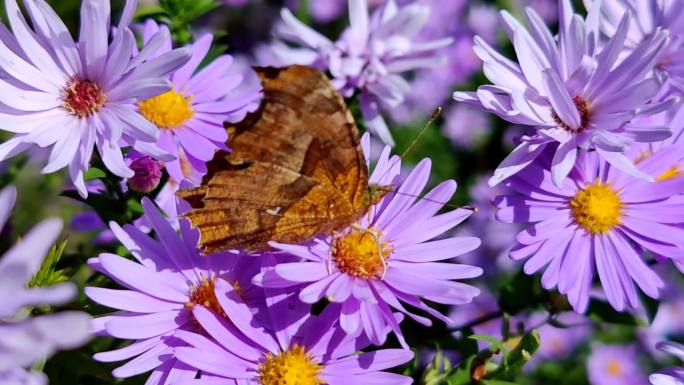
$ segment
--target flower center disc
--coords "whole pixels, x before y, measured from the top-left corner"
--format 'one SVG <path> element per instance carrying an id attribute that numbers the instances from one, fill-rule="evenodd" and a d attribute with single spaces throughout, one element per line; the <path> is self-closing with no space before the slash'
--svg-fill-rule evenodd
<path id="1" fill-rule="evenodd" d="M 576 95 L 573 99 L 576 108 L 580 116 L 580 126 L 578 129 L 574 129 L 569 126 L 559 117 L 555 111 L 553 111 L 553 117 L 556 123 L 565 130 L 574 133 L 578 133 L 583 131 L 587 126 L 589 122 L 590 114 L 588 103 L 582 98 Z"/>
<path id="2" fill-rule="evenodd" d="M 227 316 L 225 312 L 219 303 L 215 293 L 215 287 L 216 277 L 208 278 L 202 276 L 202 281 L 193 288 L 190 293 L 190 299 L 188 303 L 186 303 L 186 307 L 191 310 L 196 305 L 202 305 L 220 315 L 223 317 Z"/>
<path id="3" fill-rule="evenodd" d="M 343 272 L 352 276 L 367 279 L 376 278 L 383 269 L 384 263 L 389 257 L 391 250 L 386 243 L 381 243 L 379 248 L 377 239 L 380 235 L 373 234 L 372 230 L 367 231 L 353 231 L 348 234 L 334 238 L 332 249 L 332 256 L 338 268 Z"/>
<path id="4" fill-rule="evenodd" d="M 295 344 L 291 349 L 285 352 L 275 355 L 268 353 L 265 357 L 264 361 L 258 366 L 259 376 L 259 381 L 261 385 L 322 385 L 324 382 L 318 378 L 322 370 L 322 366 L 314 362 L 311 353 L 307 353 L 305 349 L 299 345 Z"/>
<path id="5" fill-rule="evenodd" d="M 604 233 L 610 230 L 615 226 L 621 223 L 622 209 L 623 204 L 617 193 L 607 184 L 603 184 L 597 182 L 586 187 L 577 193 L 570 202 L 572 216 L 579 225 L 591 234 Z"/>
<path id="6" fill-rule="evenodd" d="M 64 102 L 63 106 L 71 113 L 81 118 L 86 117 L 100 110 L 106 102 L 107 98 L 106 96 L 97 85 L 89 81 L 74 79 L 69 82 L 64 90 Z"/>
<path id="7" fill-rule="evenodd" d="M 622 371 L 622 370 L 621 366 L 619 362 L 615 360 L 611 360 L 608 364 L 607 369 L 608 373 L 613 376 L 617 377 L 621 375 Z"/>
<path id="8" fill-rule="evenodd" d="M 189 120 L 194 114 L 191 105 L 191 97 L 187 97 L 174 90 L 172 90 L 155 97 L 139 102 L 138 107 L 143 116 L 160 128 L 173 129 L 181 126 Z"/>

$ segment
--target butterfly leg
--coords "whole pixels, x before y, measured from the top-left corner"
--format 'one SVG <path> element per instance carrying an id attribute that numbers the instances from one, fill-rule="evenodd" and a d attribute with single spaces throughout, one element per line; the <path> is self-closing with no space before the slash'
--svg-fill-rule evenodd
<path id="1" fill-rule="evenodd" d="M 384 280 L 388 267 L 387 263 L 383 255 L 382 245 L 380 239 L 381 235 L 378 231 L 361 226 L 357 224 L 353 224 L 352 228 L 358 231 L 367 233 L 371 235 L 374 239 L 376 243 L 377 248 L 378 256 L 383 267 L 383 272 L 381 276 L 381 280 Z"/>
<path id="2" fill-rule="evenodd" d="M 330 252 L 328 256 L 327 266 L 328 274 L 332 274 L 332 262 L 333 256 L 336 252 L 337 239 L 340 238 L 340 233 L 336 231 L 333 231 L 333 235 L 332 246 Z"/>

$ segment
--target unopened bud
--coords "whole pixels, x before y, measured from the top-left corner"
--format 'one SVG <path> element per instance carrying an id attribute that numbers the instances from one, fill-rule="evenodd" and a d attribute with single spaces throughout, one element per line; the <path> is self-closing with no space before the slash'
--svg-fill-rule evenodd
<path id="1" fill-rule="evenodd" d="M 130 168 L 134 171 L 135 175 L 127 181 L 131 190 L 141 193 L 148 193 L 155 189 L 158 186 L 162 176 L 161 166 L 159 162 L 148 157 L 142 157 L 132 162 Z"/>

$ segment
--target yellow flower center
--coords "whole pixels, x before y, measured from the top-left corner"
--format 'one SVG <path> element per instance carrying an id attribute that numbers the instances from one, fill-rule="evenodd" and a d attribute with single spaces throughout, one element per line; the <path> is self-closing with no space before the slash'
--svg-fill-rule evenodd
<path id="1" fill-rule="evenodd" d="M 613 376 L 617 377 L 621 375 L 622 371 L 622 368 L 620 364 L 621 363 L 616 360 L 611 360 L 608 364 L 607 369 L 608 373 Z"/>
<path id="2" fill-rule="evenodd" d="M 670 179 L 675 177 L 684 176 L 684 172 L 683 172 L 679 169 L 678 165 L 674 165 L 659 176 L 656 179 L 656 181 L 662 181 Z"/>
<path id="3" fill-rule="evenodd" d="M 576 194 L 570 202 L 571 212 L 573 217 L 578 224 L 591 234 L 604 233 L 610 230 L 615 226 L 621 223 L 622 209 L 623 205 L 619 196 L 609 185 L 598 182 L 587 186 Z"/>
<path id="4" fill-rule="evenodd" d="M 295 344 L 291 349 L 285 352 L 275 355 L 268 353 L 265 357 L 264 361 L 258 366 L 259 376 L 259 381 L 261 385 L 320 385 L 325 383 L 319 377 L 322 370 L 322 366 L 314 362 L 312 354 L 307 352 L 303 347 Z"/>
<path id="5" fill-rule="evenodd" d="M 193 116 L 194 112 L 191 105 L 191 97 L 187 97 L 181 93 L 172 90 L 149 99 L 139 102 L 138 107 L 143 116 L 160 128 L 173 129 L 181 126 L 189 120 Z"/>
<path id="6" fill-rule="evenodd" d="M 360 230 L 354 230 L 346 235 L 335 236 L 332 247 L 332 257 L 339 270 L 352 276 L 366 279 L 375 278 L 382 272 L 391 253 L 391 249 L 386 242 L 382 243 L 379 240 L 381 234 L 373 230 L 368 229 Z"/>

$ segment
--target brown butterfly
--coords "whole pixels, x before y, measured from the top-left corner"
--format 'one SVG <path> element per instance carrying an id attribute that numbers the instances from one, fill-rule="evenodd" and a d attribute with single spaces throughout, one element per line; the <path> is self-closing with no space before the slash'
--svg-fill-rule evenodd
<path id="1" fill-rule="evenodd" d="M 179 196 L 189 202 L 192 207 L 185 215 L 200 232 L 200 246 L 207 252 L 236 249 L 253 252 L 268 249 L 268 242 L 299 243 L 309 240 L 318 235 L 330 234 L 351 225 L 364 215 L 370 206 L 378 202 L 388 190 L 379 186 L 369 185 L 367 165 L 360 145 L 360 136 L 353 118 L 343 99 L 323 73 L 301 65 L 284 68 L 256 68 L 263 85 L 264 95 L 260 109 L 235 126 L 228 126 L 230 152 L 219 152 L 208 165 L 209 170 L 200 187 L 180 191 Z"/>

